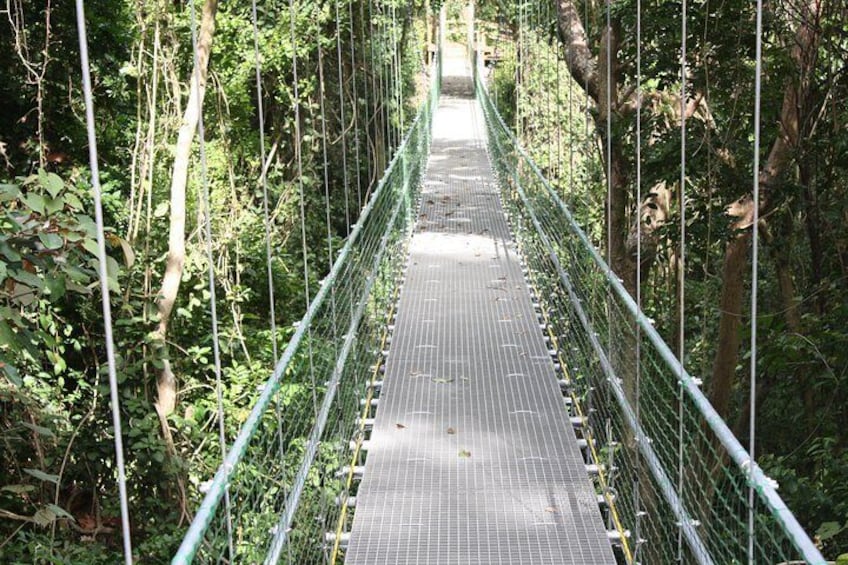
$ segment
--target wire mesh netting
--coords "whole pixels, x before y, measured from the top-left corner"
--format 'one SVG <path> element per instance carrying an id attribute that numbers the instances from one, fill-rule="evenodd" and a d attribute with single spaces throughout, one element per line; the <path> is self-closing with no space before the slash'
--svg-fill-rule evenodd
<path id="1" fill-rule="evenodd" d="M 607 511 L 608 526 L 622 531 L 625 561 L 648 563 L 787 563 L 799 560 L 814 563 L 826 562 L 776 492 L 776 486 L 763 474 L 699 390 L 699 382 L 688 375 L 572 217 L 571 213 L 521 147 L 497 111 L 478 76 L 477 89 L 489 130 L 489 150 L 502 187 L 502 197 L 511 217 L 512 226 L 551 327 L 567 387 L 580 413 L 588 417 L 584 433 L 601 471 L 596 487 L 613 503 Z M 751 537 L 747 521 L 749 485 L 755 488 L 755 529 Z"/>
<path id="2" fill-rule="evenodd" d="M 361 434 L 360 404 L 380 363 L 387 320 L 386 314 L 394 300 L 394 289 L 412 220 L 413 208 L 429 147 L 432 112 L 438 100 L 440 73 L 436 66 L 430 92 L 325 280 L 297 329 L 211 484 L 196 516 L 172 563 L 257 563 L 262 562 L 323 563 L 334 550 L 332 537 L 348 496 L 350 471 L 358 453 L 357 436 Z"/>

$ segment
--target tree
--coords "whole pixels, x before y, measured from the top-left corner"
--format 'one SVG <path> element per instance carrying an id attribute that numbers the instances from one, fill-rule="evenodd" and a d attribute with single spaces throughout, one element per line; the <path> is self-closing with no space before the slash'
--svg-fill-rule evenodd
<path id="1" fill-rule="evenodd" d="M 809 118 L 801 113 L 811 107 L 810 98 L 817 59 L 816 52 L 822 39 L 821 17 L 823 0 L 803 1 L 796 23 L 795 41 L 790 46 L 790 56 L 794 66 L 793 72 L 787 77 L 779 119 L 778 136 L 773 142 L 759 177 L 760 197 L 759 208 L 760 225 L 755 229 L 766 229 L 768 221 L 767 217 L 772 210 L 776 191 L 780 191 L 783 178 L 802 142 L 802 125 Z M 741 338 L 741 326 L 746 275 L 750 270 L 748 250 L 752 239 L 754 204 L 749 192 L 728 207 L 727 211 L 733 222 L 734 235 L 727 244 L 723 262 L 719 329 L 711 383 L 710 399 L 717 411 L 725 418 L 729 417 L 730 398 L 733 390 Z M 792 278 L 784 266 L 778 273 L 786 318 L 791 331 L 798 332 L 800 324 Z"/>
<path id="2" fill-rule="evenodd" d="M 156 409 L 162 419 L 167 418 L 174 410 L 176 404 L 177 380 L 168 357 L 167 335 L 169 322 L 179 290 L 186 256 L 185 243 L 186 208 L 186 188 L 192 145 L 204 99 L 218 4 L 216 0 L 204 0 L 195 59 L 190 80 L 189 94 L 176 144 L 170 192 L 170 213 L 167 262 L 161 288 L 156 299 L 159 320 L 152 339 L 156 349 L 155 356 L 162 367 L 158 369 Z M 167 422 L 163 420 L 163 431 L 169 436 Z"/>

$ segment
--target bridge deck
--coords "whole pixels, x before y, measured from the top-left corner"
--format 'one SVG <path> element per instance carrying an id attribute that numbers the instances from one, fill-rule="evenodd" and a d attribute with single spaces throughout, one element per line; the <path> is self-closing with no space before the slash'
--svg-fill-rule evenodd
<path id="1" fill-rule="evenodd" d="M 578 564 L 615 563 L 592 487 L 558 387 L 553 365 L 537 321 L 501 204 L 486 151 L 484 118 L 472 95 L 470 78 L 446 78 L 446 92 L 435 115 L 433 144 L 416 229 L 411 242 L 407 278 L 402 293 L 364 475 L 360 488 L 346 558 L 347 564 Z"/>

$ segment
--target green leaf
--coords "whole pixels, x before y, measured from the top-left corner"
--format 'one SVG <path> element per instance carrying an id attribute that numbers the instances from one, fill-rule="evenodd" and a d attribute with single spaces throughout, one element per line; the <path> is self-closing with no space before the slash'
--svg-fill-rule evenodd
<path id="1" fill-rule="evenodd" d="M 46 482 L 50 482 L 54 484 L 58 484 L 59 480 L 59 476 L 57 475 L 49 474 L 37 469 L 23 468 L 24 472 L 38 479 Z"/>
<path id="2" fill-rule="evenodd" d="M 54 173 L 48 173 L 43 169 L 39 169 L 38 178 L 40 183 L 51 195 L 54 199 L 61 192 L 64 187 L 64 183 L 60 177 Z"/>
<path id="3" fill-rule="evenodd" d="M 156 207 L 153 212 L 153 216 L 159 218 L 164 217 L 168 214 L 169 208 L 169 202 L 160 202 Z"/>
<path id="4" fill-rule="evenodd" d="M 85 239 L 82 244 L 83 248 L 86 250 L 96 258 L 99 257 L 99 249 L 96 241 L 92 239 Z"/>
<path id="5" fill-rule="evenodd" d="M 64 509 L 54 504 L 49 504 L 45 507 L 53 512 L 58 518 L 66 518 L 75 521 L 74 517 Z"/>
<path id="6" fill-rule="evenodd" d="M 76 219 L 78 223 L 80 228 L 92 239 L 96 239 L 97 233 L 97 228 L 95 220 L 89 216 L 85 214 L 77 214 Z"/>
<path id="7" fill-rule="evenodd" d="M 52 302 L 60 299 L 65 295 L 66 291 L 65 281 L 63 277 L 47 277 L 45 281 L 45 286 L 50 296 Z"/>
<path id="8" fill-rule="evenodd" d="M 11 297 L 13 301 L 23 306 L 29 306 L 37 299 L 37 291 L 26 285 L 21 283 L 16 283 L 12 290 Z"/>
<path id="9" fill-rule="evenodd" d="M 8 261 L 13 262 L 17 262 L 21 260 L 21 255 L 13 248 L 9 244 L 4 241 L 0 241 L 0 252 Z"/>
<path id="10" fill-rule="evenodd" d="M 16 352 L 19 351 L 19 347 L 17 337 L 16 335 L 9 326 L 5 319 L 0 319 L 0 342 L 10 347 L 12 352 Z M 0 362 L 4 359 L 0 358 Z"/>
<path id="11" fill-rule="evenodd" d="M 53 438 L 55 437 L 54 433 L 48 428 L 27 422 L 22 422 L 23 426 L 41 435 Z"/>
<path id="12" fill-rule="evenodd" d="M 7 269 L 6 264 L 4 261 L 0 261 L 0 282 L 1 284 L 6 277 L 7 275 Z"/>
<path id="13" fill-rule="evenodd" d="M 834 537 L 843 531 L 846 528 L 837 522 L 825 522 L 815 531 L 820 540 L 825 541 Z"/>
<path id="14" fill-rule="evenodd" d="M 131 268 L 133 266 L 135 259 L 135 254 L 132 248 L 129 243 L 124 238 L 116 237 L 121 247 L 124 254 L 125 262 L 127 268 Z"/>
<path id="15" fill-rule="evenodd" d="M 67 368 L 67 364 L 64 358 L 57 356 L 54 363 L 54 367 L 53 371 L 55 375 L 59 375 L 64 372 Z"/>
<path id="16" fill-rule="evenodd" d="M 118 284 L 118 276 L 120 272 L 120 267 L 117 261 L 112 256 L 106 256 L 106 265 L 109 289 L 113 292 L 120 292 L 120 288 Z"/>
<path id="17" fill-rule="evenodd" d="M 74 282 L 81 284 L 87 284 L 91 281 L 91 276 L 80 268 L 76 266 L 72 265 L 68 265 L 65 270 L 65 274 Z"/>
<path id="18" fill-rule="evenodd" d="M 0 359 L 0 369 L 6 376 L 15 386 L 19 387 L 23 386 L 23 382 L 19 375 L 17 369 L 12 365 Z"/>
<path id="19" fill-rule="evenodd" d="M 34 288 L 41 290 L 43 287 L 43 280 L 39 277 L 25 270 L 21 270 L 10 271 L 10 276 L 17 281 Z"/>
<path id="20" fill-rule="evenodd" d="M 64 241 L 60 235 L 53 233 L 45 233 L 43 232 L 38 234 L 38 237 L 42 244 L 49 250 L 55 250 L 60 248 L 64 245 Z"/>
<path id="21" fill-rule="evenodd" d="M 33 193 L 29 193 L 24 199 L 24 203 L 33 211 L 39 214 L 44 215 L 45 211 L 45 200 L 41 195 Z"/>
<path id="22" fill-rule="evenodd" d="M 67 193 L 64 197 L 65 204 L 69 207 L 74 210 L 83 210 L 83 205 L 77 196 L 71 193 Z"/>
<path id="23" fill-rule="evenodd" d="M 64 209 L 65 203 L 64 198 L 50 198 L 45 200 L 45 211 L 47 215 L 51 215 L 56 213 Z"/>
<path id="24" fill-rule="evenodd" d="M 13 485 L 5 485 L 2 487 L 0 487 L 0 490 L 6 491 L 15 494 L 23 494 L 34 490 L 37 488 L 33 485 L 15 484 Z"/>
<path id="25" fill-rule="evenodd" d="M 9 201 L 17 199 L 21 194 L 19 189 L 17 185 L 0 183 L 0 202 Z"/>
<path id="26" fill-rule="evenodd" d="M 84 235 L 79 232 L 75 231 L 63 230 L 62 233 L 63 237 L 70 243 L 75 243 L 83 240 Z"/>
<path id="27" fill-rule="evenodd" d="M 46 507 L 38 510 L 32 517 L 33 521 L 40 526 L 44 527 L 48 526 L 54 522 L 56 518 L 56 514 Z"/>

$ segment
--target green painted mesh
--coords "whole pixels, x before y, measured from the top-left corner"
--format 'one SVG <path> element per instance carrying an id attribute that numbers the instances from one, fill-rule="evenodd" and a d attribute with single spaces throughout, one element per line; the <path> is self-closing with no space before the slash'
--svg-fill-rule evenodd
<path id="1" fill-rule="evenodd" d="M 246 420 L 223 465 L 219 469 L 172 563 L 259 563 L 279 559 L 291 563 L 319 563 L 327 560 L 334 547 L 326 534 L 335 532 L 349 489 L 347 467 L 356 463 L 356 439 L 361 433 L 360 400 L 366 396 L 370 381 L 381 361 L 381 344 L 393 295 L 413 218 L 413 209 L 429 146 L 432 113 L 438 100 L 440 81 L 437 69 L 429 94 L 325 280 Z"/>
<path id="2" fill-rule="evenodd" d="M 554 334 L 567 387 L 589 417 L 586 435 L 594 440 L 599 462 L 606 467 L 607 490 L 615 501 L 615 511 L 624 529 L 629 530 L 628 548 L 638 562 L 647 563 L 754 563 L 825 562 L 756 464 L 752 475 L 745 451 L 653 328 L 631 299 L 531 159 L 525 153 L 496 110 L 479 78 L 476 89 L 488 121 L 490 154 L 501 182 L 503 199 L 532 280 Z M 753 556 L 748 554 L 748 484 L 755 484 L 755 528 Z M 607 511 L 611 531 L 615 526 L 612 512 Z M 640 385 L 637 399 L 636 385 L 637 365 Z"/>

